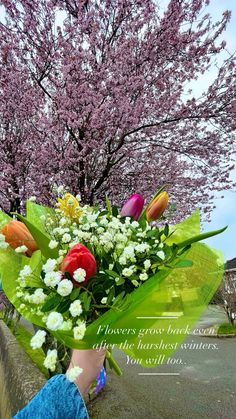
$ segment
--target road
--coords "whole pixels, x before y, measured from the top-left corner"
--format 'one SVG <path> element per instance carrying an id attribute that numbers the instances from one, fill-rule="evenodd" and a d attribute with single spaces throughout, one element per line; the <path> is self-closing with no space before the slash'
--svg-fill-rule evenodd
<path id="1" fill-rule="evenodd" d="M 236 348 L 236 338 L 228 338 L 220 339 L 216 337 L 189 336 L 185 341 L 190 344 L 205 344 L 204 349 L 181 349 L 175 353 L 174 358 L 182 361 L 181 365 L 162 365 L 157 368 L 147 369 L 143 368 L 138 365 L 126 365 L 127 360 L 126 355 L 117 350 L 114 354 L 124 373 L 122 377 L 117 377 L 110 373 L 108 375 L 108 385 L 101 395 L 91 402 L 89 408 L 91 419 L 107 419 L 113 417 L 117 419 L 181 419 L 202 419 L 211 418 L 218 419 L 222 418 L 229 419 L 235 419 L 236 415 L 236 364 L 235 360 Z M 200 320 L 198 326 L 204 327 L 225 321 L 225 314 L 219 309 L 209 309 Z M 144 376 L 138 374 L 143 372 L 176 374 L 180 375 L 155 376 Z"/>

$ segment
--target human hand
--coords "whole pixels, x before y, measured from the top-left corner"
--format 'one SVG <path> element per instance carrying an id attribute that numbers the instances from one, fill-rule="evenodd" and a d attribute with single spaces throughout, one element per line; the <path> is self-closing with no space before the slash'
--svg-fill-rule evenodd
<path id="1" fill-rule="evenodd" d="M 70 364 L 68 370 L 76 366 L 78 366 L 83 369 L 82 373 L 78 377 L 75 382 L 82 396 L 88 393 L 90 387 L 93 381 L 95 380 L 103 365 L 106 353 L 106 349 L 99 349 L 101 350 L 93 349 L 86 350 L 73 350 L 71 359 Z"/>

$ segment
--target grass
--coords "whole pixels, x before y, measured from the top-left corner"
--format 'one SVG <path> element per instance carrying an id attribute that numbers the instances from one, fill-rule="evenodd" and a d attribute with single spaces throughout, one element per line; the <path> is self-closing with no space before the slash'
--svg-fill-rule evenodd
<path id="1" fill-rule="evenodd" d="M 231 323 L 223 323 L 219 326 L 218 331 L 218 335 L 228 334 L 232 334 L 232 335 L 236 334 L 236 324 L 234 325 L 229 324 Z"/>

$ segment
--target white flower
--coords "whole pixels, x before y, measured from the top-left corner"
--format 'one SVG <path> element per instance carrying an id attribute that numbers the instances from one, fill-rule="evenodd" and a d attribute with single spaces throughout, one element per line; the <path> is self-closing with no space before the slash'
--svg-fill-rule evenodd
<path id="1" fill-rule="evenodd" d="M 146 259 L 144 263 L 144 267 L 147 271 L 149 269 L 151 265 L 151 261 L 148 259 Z"/>
<path id="2" fill-rule="evenodd" d="M 80 300 L 76 300 L 72 303 L 71 304 L 69 310 L 73 318 L 74 317 L 79 316 L 82 312 L 81 300 L 80 302 Z"/>
<path id="3" fill-rule="evenodd" d="M 64 217 L 62 217 L 59 222 L 60 226 L 66 225 L 67 223 L 67 219 Z"/>
<path id="4" fill-rule="evenodd" d="M 46 332 L 43 330 L 38 330 L 34 336 L 32 338 L 30 342 L 30 345 L 32 348 L 33 349 L 41 348 L 44 342 L 45 342 Z"/>
<path id="5" fill-rule="evenodd" d="M 163 248 L 164 246 L 163 242 L 162 244 L 161 242 L 159 245 L 159 248 Z"/>
<path id="6" fill-rule="evenodd" d="M 161 259 L 164 260 L 165 259 L 165 255 L 163 251 L 159 251 L 155 254 Z"/>
<path id="7" fill-rule="evenodd" d="M 66 321 L 63 321 L 62 326 L 61 325 L 60 330 L 64 331 L 68 331 L 72 329 L 72 322 L 70 319 Z"/>
<path id="8" fill-rule="evenodd" d="M 127 257 L 133 257 L 134 255 L 134 247 L 131 245 L 130 245 L 124 248 L 124 255 Z"/>
<path id="9" fill-rule="evenodd" d="M 85 322 L 80 321 L 77 326 L 73 328 L 74 338 L 78 340 L 84 339 L 83 338 L 86 330 L 86 326 Z"/>
<path id="10" fill-rule="evenodd" d="M 57 293 L 62 296 L 68 296 L 71 292 L 73 288 L 73 284 L 70 280 L 66 279 L 63 279 L 59 284 L 57 288 Z"/>
<path id="11" fill-rule="evenodd" d="M 74 382 L 83 371 L 83 369 L 78 366 L 76 366 L 72 368 L 68 370 L 67 369 L 66 375 L 65 373 L 67 379 L 71 382 Z"/>
<path id="12" fill-rule="evenodd" d="M 46 285 L 50 287 L 54 287 L 60 283 L 62 277 L 62 273 L 60 271 L 56 272 L 52 271 L 47 273 L 46 274 L 43 280 Z"/>
<path id="13" fill-rule="evenodd" d="M 106 304 L 107 302 L 107 297 L 103 297 L 101 301 L 101 304 Z"/>
<path id="14" fill-rule="evenodd" d="M 109 222 L 106 217 L 102 218 L 100 220 L 100 225 L 103 226 L 107 226 Z"/>
<path id="15" fill-rule="evenodd" d="M 46 321 L 46 325 L 48 329 L 53 330 L 58 330 L 61 326 L 63 322 L 63 315 L 62 317 L 61 313 L 55 312 L 51 312 L 48 316 Z"/>
<path id="16" fill-rule="evenodd" d="M 36 202 L 36 196 L 31 196 L 27 199 L 32 202 Z"/>
<path id="17" fill-rule="evenodd" d="M 122 271 L 122 275 L 124 275 L 126 277 L 130 277 L 133 273 L 133 269 L 131 268 L 124 268 Z"/>
<path id="18" fill-rule="evenodd" d="M 29 249 L 24 245 L 20 246 L 16 248 L 15 247 L 15 252 L 18 253 L 24 253 Z"/>
<path id="19" fill-rule="evenodd" d="M 50 350 L 50 348 L 47 352 L 47 355 L 43 363 L 46 368 L 52 370 L 50 371 L 55 371 L 57 360 L 57 351 L 56 349 Z"/>
<path id="20" fill-rule="evenodd" d="M 139 286 L 139 284 L 137 280 L 133 280 L 131 281 L 135 287 Z"/>
<path id="21" fill-rule="evenodd" d="M 5 242 L 5 236 L 4 235 L 0 233 L 0 242 Z"/>
<path id="22" fill-rule="evenodd" d="M 53 249 L 57 247 L 58 246 L 58 242 L 55 240 L 51 240 L 49 243 L 48 247 L 51 249 Z"/>
<path id="23" fill-rule="evenodd" d="M 81 268 L 79 268 L 75 270 L 73 274 L 73 277 L 75 281 L 79 282 L 79 283 L 84 281 L 86 276 L 86 271 L 83 269 Z"/>
<path id="24" fill-rule="evenodd" d="M 48 259 L 46 263 L 42 266 L 42 270 L 46 273 L 54 271 L 55 268 L 57 264 L 57 260 L 55 259 L 50 259 L 52 258 Z"/>
<path id="25" fill-rule="evenodd" d="M 69 243 L 71 240 L 71 235 L 67 233 L 65 233 L 62 237 L 62 242 L 65 243 Z"/>
<path id="26" fill-rule="evenodd" d="M 126 261 L 127 263 L 126 258 L 126 257 L 122 255 L 121 257 L 120 255 L 119 262 L 121 265 L 126 265 Z"/>
<path id="27" fill-rule="evenodd" d="M 4 241 L 0 241 L 0 249 L 5 249 L 10 246 L 9 245 L 8 243 Z"/>
<path id="28" fill-rule="evenodd" d="M 39 288 L 35 290 L 35 291 L 30 297 L 29 301 L 33 303 L 34 304 L 42 304 L 45 300 L 47 296 L 46 293 L 45 295 L 42 288 Z"/>
<path id="29" fill-rule="evenodd" d="M 139 227 L 139 223 L 137 221 L 133 221 L 131 224 L 132 227 L 137 228 Z"/>
<path id="30" fill-rule="evenodd" d="M 144 281 L 148 279 L 148 277 L 147 273 L 141 273 L 139 276 L 140 280 Z"/>
<path id="31" fill-rule="evenodd" d="M 142 253 L 148 250 L 149 250 L 150 246 L 146 243 L 140 243 L 142 244 L 138 244 L 135 248 L 136 251 L 140 253 Z"/>
<path id="32" fill-rule="evenodd" d="M 32 274 L 32 270 L 30 266 L 29 265 L 25 265 L 23 269 L 19 272 L 19 276 L 22 280 L 23 279 Z"/>

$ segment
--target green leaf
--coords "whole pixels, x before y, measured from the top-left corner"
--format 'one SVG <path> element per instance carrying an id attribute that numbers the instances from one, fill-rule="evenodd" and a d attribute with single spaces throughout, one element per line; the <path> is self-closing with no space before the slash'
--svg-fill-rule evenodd
<path id="1" fill-rule="evenodd" d="M 117 217 L 118 213 L 119 215 L 119 211 L 117 207 L 118 206 L 113 205 L 112 208 L 112 215 L 115 217 Z"/>
<path id="2" fill-rule="evenodd" d="M 19 219 L 26 225 L 32 235 L 43 255 L 47 258 L 51 258 L 56 259 L 58 256 L 58 250 L 56 249 L 50 249 L 48 246 L 51 239 L 49 235 L 45 233 L 38 229 L 35 225 L 30 222 L 24 217 L 19 214 L 16 214 Z"/>
<path id="3" fill-rule="evenodd" d="M 190 260 L 182 260 L 178 262 L 176 262 L 178 263 L 174 265 L 174 268 L 180 268 L 189 267 L 193 266 L 193 262 Z"/>
<path id="4" fill-rule="evenodd" d="M 26 217 L 28 221 L 40 230 L 45 233 L 46 233 L 45 227 L 45 223 L 41 218 L 42 216 L 49 217 L 47 216 L 54 217 L 55 215 L 55 210 L 52 208 L 37 204 L 36 203 L 29 200 L 27 200 L 26 203 Z"/>
<path id="5" fill-rule="evenodd" d="M 114 287 L 112 287 L 109 292 L 107 298 L 107 305 L 110 305 L 111 304 L 113 299 L 115 295 L 115 291 Z"/>
<path id="6" fill-rule="evenodd" d="M 220 234 L 226 230 L 228 226 L 225 227 L 221 229 L 217 230 L 216 230 L 209 232 L 203 233 L 196 236 L 190 238 L 180 243 L 178 243 L 178 247 L 181 248 L 188 246 L 188 245 L 193 243 L 196 242 L 203 240 L 216 235 Z"/>
<path id="7" fill-rule="evenodd" d="M 91 298 L 92 299 L 90 295 L 87 295 L 87 298 L 84 302 L 84 310 L 88 312 L 90 307 L 91 302 Z"/>
<path id="8" fill-rule="evenodd" d="M 61 302 L 57 308 L 57 311 L 61 313 L 62 313 L 66 312 L 69 308 L 71 304 L 71 300 L 69 299 L 65 300 L 61 301 Z"/>
<path id="9" fill-rule="evenodd" d="M 168 237 L 169 233 L 169 226 L 167 223 L 164 228 L 163 233 L 165 236 L 166 237 Z"/>
<path id="10" fill-rule="evenodd" d="M 109 276 L 116 278 L 118 276 L 119 276 L 117 273 L 111 270 L 105 270 L 105 273 Z"/>
<path id="11" fill-rule="evenodd" d="M 81 291 L 81 288 L 79 287 L 74 289 L 73 290 L 70 295 L 70 300 L 74 301 L 75 300 L 78 298 Z"/>
<path id="12" fill-rule="evenodd" d="M 116 282 L 116 286 L 119 286 L 125 283 L 125 279 L 122 277 L 118 277 L 116 278 L 120 278 L 114 282 Z"/>
<path id="13" fill-rule="evenodd" d="M 120 303 L 121 303 L 123 298 L 125 294 L 125 291 L 123 291 L 119 294 L 118 295 L 113 302 L 112 306 L 116 306 L 118 307 Z"/>
<path id="14" fill-rule="evenodd" d="M 52 310 L 58 306 L 61 302 L 63 297 L 57 294 L 56 295 L 52 295 L 54 296 L 50 298 L 46 300 L 46 301 L 42 307 L 41 310 L 43 312 L 47 312 Z"/>
<path id="15" fill-rule="evenodd" d="M 109 199 L 107 195 L 105 197 L 106 205 L 109 217 L 110 216 L 112 215 L 112 207 Z"/>

